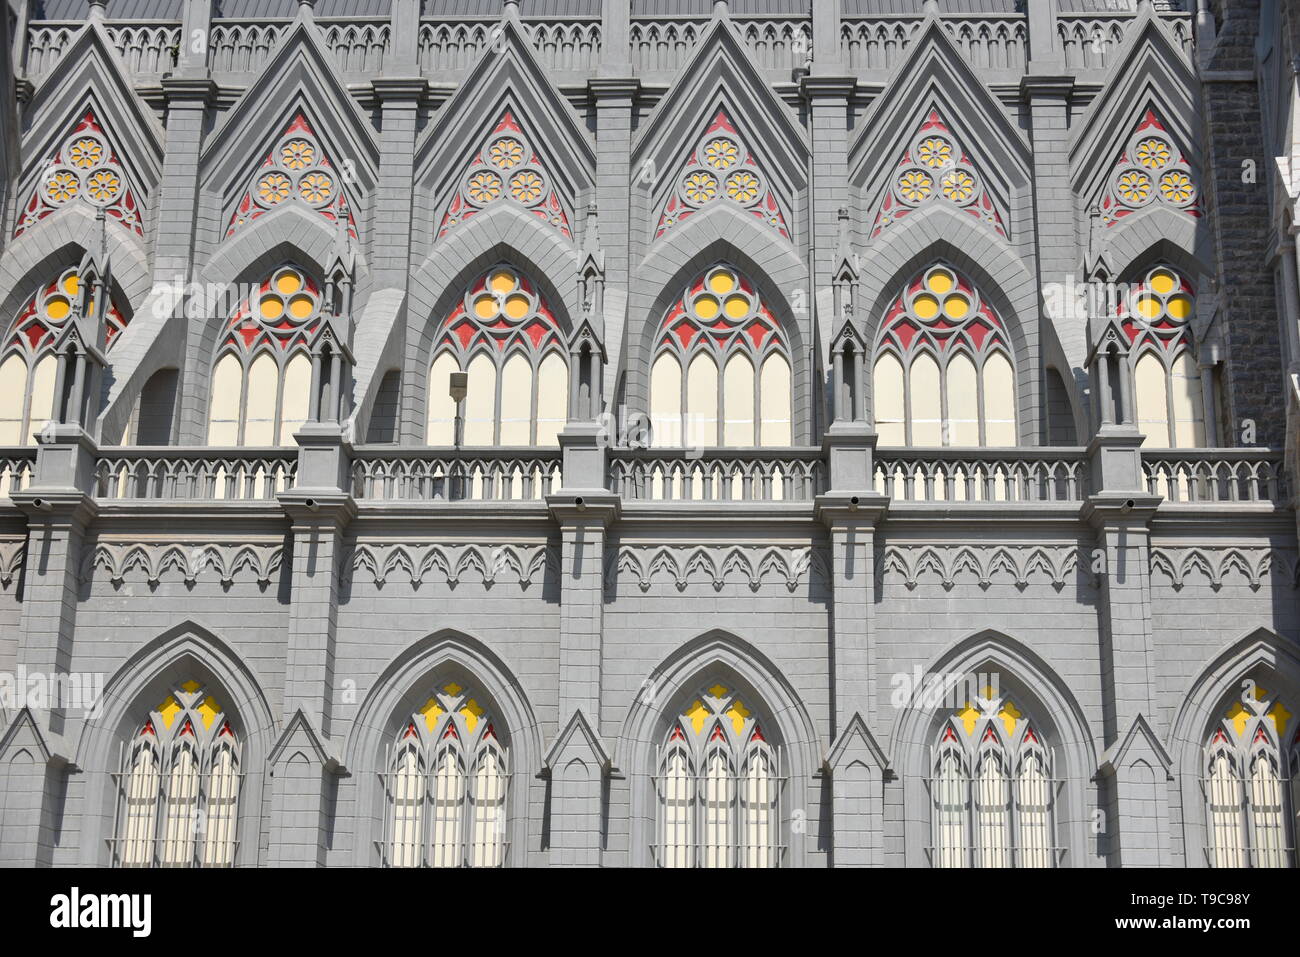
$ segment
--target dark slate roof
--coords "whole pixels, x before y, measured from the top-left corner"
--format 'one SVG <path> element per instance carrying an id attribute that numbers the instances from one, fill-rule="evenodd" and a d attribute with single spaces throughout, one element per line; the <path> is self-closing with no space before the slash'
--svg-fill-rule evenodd
<path id="1" fill-rule="evenodd" d="M 214 16 L 233 19 L 292 18 L 297 14 L 298 0 L 214 0 Z M 135 19 L 161 21 L 180 21 L 184 0 L 107 0 L 107 17 L 111 20 Z M 520 0 L 521 14 L 526 17 L 572 17 L 599 18 L 601 0 Z M 428 17 L 468 16 L 494 18 L 502 14 L 504 0 L 423 0 L 423 14 Z M 387 18 L 391 12 L 392 0 L 316 0 L 314 8 L 317 17 L 345 17 L 349 16 Z M 90 8 L 87 0 L 35 0 L 32 20 L 83 20 Z M 689 5 L 692 0 L 649 0 L 653 3 L 666 3 L 676 6 Z M 738 0 L 742 3 L 774 3 L 778 0 Z M 702 3 L 703 13 L 711 11 L 711 0 Z M 21 0 L 10 0 L 11 9 Z"/>
<path id="2" fill-rule="evenodd" d="M 921 0 L 843 0 L 843 14 L 849 17 L 868 17 L 884 14 L 909 14 L 920 15 L 923 7 Z M 1023 5 L 1021 0 L 939 0 L 939 8 L 941 13 L 972 13 L 1003 14 L 1020 12 Z"/>

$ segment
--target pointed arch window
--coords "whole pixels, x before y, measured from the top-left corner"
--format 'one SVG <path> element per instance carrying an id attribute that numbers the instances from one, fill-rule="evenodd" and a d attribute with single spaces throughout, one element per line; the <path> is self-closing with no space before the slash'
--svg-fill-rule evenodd
<path id="1" fill-rule="evenodd" d="M 389 751 L 387 770 L 381 775 L 386 801 L 386 833 L 381 843 L 384 865 L 399 867 L 499 867 L 505 863 L 509 846 L 506 838 L 508 785 L 510 776 L 508 742 L 502 725 L 472 690 L 451 680 L 434 689 L 425 703 L 401 726 Z"/>
<path id="2" fill-rule="evenodd" d="M 151 711 L 122 750 L 119 773 L 115 777 L 117 796 L 116 828 L 111 846 L 114 867 L 222 867 L 234 865 L 239 846 L 238 814 L 243 775 L 241 764 L 242 743 L 236 728 L 213 693 L 200 681 L 190 680 L 176 687 Z"/>
<path id="3" fill-rule="evenodd" d="M 1195 308 L 1195 292 L 1191 284 L 1169 265 L 1160 265 L 1148 271 L 1121 303 L 1121 324 L 1133 346 L 1131 352 L 1138 429 L 1146 436 L 1145 446 L 1152 448 L 1202 448 L 1206 443 L 1205 400 L 1201 371 L 1197 362 L 1190 325 Z"/>
<path id="4" fill-rule="evenodd" d="M 659 749 L 654 780 L 657 804 L 656 857 L 659 867 L 779 867 L 784 851 L 780 803 L 783 786 L 780 751 L 769 743 L 758 720 L 735 690 L 717 682 L 697 693 L 670 726 Z"/>
<path id="5" fill-rule="evenodd" d="M 650 405 L 653 445 L 664 447 L 778 447 L 792 444 L 792 377 L 789 347 L 786 335 L 751 281 L 736 268 L 721 262 L 703 273 L 669 310 L 659 329 L 650 377 Z"/>
<path id="6" fill-rule="evenodd" d="M 1053 756 L 1038 727 L 1009 697 L 997 697 L 992 687 L 945 719 L 940 727 L 931 756 L 931 860 L 934 867 L 1056 867 L 1061 853 L 1055 842 L 1055 798 L 1058 787 L 1052 776 Z"/>
<path id="7" fill-rule="evenodd" d="M 57 360 L 53 346 L 59 333 L 72 314 L 83 288 L 77 266 L 63 271 L 31 297 L 15 319 L 0 355 L 0 445 L 33 445 L 33 432 L 53 415 Z M 119 334 L 127 327 L 127 320 L 110 298 L 107 314 L 107 346 L 111 351 Z"/>
<path id="8" fill-rule="evenodd" d="M 219 344 L 212 374 L 208 437 L 209 445 L 265 447 L 294 445 L 294 434 L 308 418 L 312 375 L 309 339 L 319 323 L 322 298 L 320 286 L 304 269 L 292 264 L 284 264 L 260 283 L 255 293 L 237 307 Z"/>
<path id="9" fill-rule="evenodd" d="M 939 262 L 914 279 L 897 298 L 886 313 L 876 340 L 873 373 L 875 422 L 881 445 L 934 447 L 943 446 L 1015 446 L 1018 436 L 1014 363 L 1006 325 L 969 279 L 952 267 Z"/>
<path id="10" fill-rule="evenodd" d="M 1230 705 L 1211 730 L 1205 747 L 1203 788 L 1206 802 L 1208 865 L 1215 867 L 1251 867 L 1272 868 L 1297 866 L 1295 820 L 1300 793 L 1295 783 L 1300 755 L 1300 733 L 1291 728 L 1292 713 L 1280 699 L 1254 683 Z"/>
<path id="11" fill-rule="evenodd" d="M 429 445 L 512 446 L 558 446 L 558 434 L 567 420 L 569 379 L 564 337 L 550 307 L 532 280 L 510 265 L 499 264 L 477 278 L 443 323 L 435 341 L 429 375 L 427 441 Z M 457 406 L 448 393 L 449 376 L 458 371 L 468 372 L 468 392 L 464 401 L 462 433 L 458 444 L 456 433 Z"/>

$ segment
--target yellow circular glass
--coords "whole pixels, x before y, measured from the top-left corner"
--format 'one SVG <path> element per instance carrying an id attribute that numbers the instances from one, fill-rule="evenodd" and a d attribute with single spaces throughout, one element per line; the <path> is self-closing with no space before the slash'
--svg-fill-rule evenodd
<path id="1" fill-rule="evenodd" d="M 303 283 L 301 278 L 297 273 L 290 271 L 284 271 L 277 275 L 275 281 L 275 290 L 283 295 L 290 295 L 302 288 Z"/>
<path id="2" fill-rule="evenodd" d="M 913 313 L 919 318 L 923 320 L 927 320 L 935 318 L 939 312 L 939 302 L 935 297 L 927 294 L 923 294 L 916 297 L 913 303 Z"/>
<path id="3" fill-rule="evenodd" d="M 65 277 L 62 284 L 63 290 L 71 296 L 75 296 L 79 288 L 79 276 L 75 272 Z"/>
<path id="4" fill-rule="evenodd" d="M 511 273 L 504 270 L 493 273 L 489 281 L 489 288 L 494 292 L 504 294 L 510 292 L 515 288 L 516 282 L 515 276 Z"/>
<path id="5" fill-rule="evenodd" d="M 970 307 L 970 303 L 964 296 L 958 295 L 954 295 L 947 298 L 944 302 L 944 312 L 949 318 L 956 319 L 964 318 L 968 314 Z"/>
<path id="6" fill-rule="evenodd" d="M 1161 313 L 1161 304 L 1157 298 L 1150 296 L 1142 296 L 1137 303 L 1136 310 L 1139 316 L 1149 320 L 1156 318 Z"/>
<path id="7" fill-rule="evenodd" d="M 943 295 L 955 287 L 955 280 L 951 273 L 943 270 L 936 270 L 927 276 L 926 285 L 929 290 L 937 295 Z"/>
<path id="8" fill-rule="evenodd" d="M 530 304 L 528 298 L 522 295 L 513 295 L 506 299 L 504 306 L 504 311 L 507 316 L 514 320 L 519 320 L 526 316 L 530 309 Z"/>
<path id="9" fill-rule="evenodd" d="M 490 296 L 481 296 L 475 300 L 474 305 L 475 314 L 482 319 L 489 319 L 495 317 L 498 311 L 496 300 Z"/>
<path id="10" fill-rule="evenodd" d="M 279 319 L 283 315 L 284 309 L 284 302 L 277 296 L 271 295 L 263 298 L 260 302 L 260 311 L 263 318 L 269 320 Z"/>
<path id="11" fill-rule="evenodd" d="M 1180 294 L 1173 297 L 1168 300 L 1166 307 L 1168 314 L 1173 318 L 1180 321 L 1185 320 L 1190 317 L 1192 310 L 1192 303 L 1189 297 Z"/>
<path id="12" fill-rule="evenodd" d="M 698 317 L 705 320 L 710 320 L 718 316 L 720 309 L 720 305 L 718 300 L 711 296 L 704 296 L 696 300 L 694 307 L 695 312 Z"/>
<path id="13" fill-rule="evenodd" d="M 1176 287 L 1176 281 L 1173 275 L 1166 271 L 1159 271 L 1152 274 L 1149 283 L 1151 289 L 1159 295 L 1166 296 L 1173 292 Z"/>
<path id="14" fill-rule="evenodd" d="M 728 297 L 725 301 L 724 306 L 725 313 L 729 318 L 736 319 L 742 318 L 748 314 L 750 306 L 748 299 L 742 295 L 737 294 Z"/>
<path id="15" fill-rule="evenodd" d="M 70 304 L 69 300 L 61 296 L 54 296 L 47 300 L 45 307 L 46 316 L 50 319 L 56 321 L 61 321 L 69 315 L 70 311 Z"/>
<path id="16" fill-rule="evenodd" d="M 724 271 L 720 271 L 713 274 L 709 280 L 709 289 L 713 292 L 719 295 L 724 295 L 734 289 L 736 284 L 735 278 L 729 273 Z"/>
<path id="17" fill-rule="evenodd" d="M 296 295 L 289 302 L 289 312 L 292 317 L 300 320 L 309 317 L 314 311 L 314 303 L 311 297 L 306 295 Z"/>

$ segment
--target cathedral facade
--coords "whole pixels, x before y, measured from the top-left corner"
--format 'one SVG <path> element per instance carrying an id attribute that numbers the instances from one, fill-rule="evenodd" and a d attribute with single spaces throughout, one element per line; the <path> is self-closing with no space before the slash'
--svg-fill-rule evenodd
<path id="1" fill-rule="evenodd" d="M 0 153 L 0 862 L 13 866 L 1296 867 L 1300 789 L 1300 578 L 1294 486 L 1300 392 L 1300 300 L 1294 218 L 1300 197 L 1300 10 L 1279 0 L 8 0 Z"/>

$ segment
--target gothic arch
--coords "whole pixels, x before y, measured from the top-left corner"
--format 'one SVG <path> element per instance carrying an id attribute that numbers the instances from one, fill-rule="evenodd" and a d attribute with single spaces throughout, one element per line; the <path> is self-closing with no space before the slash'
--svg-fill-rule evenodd
<path id="1" fill-rule="evenodd" d="M 694 691 L 696 686 L 715 677 L 726 677 L 738 689 L 760 703 L 787 755 L 787 792 L 790 796 L 781 827 L 789 827 L 789 806 L 808 800 L 824 749 L 815 727 L 795 689 L 771 660 L 746 640 L 723 630 L 713 630 L 684 643 L 647 674 L 630 706 L 617 739 L 613 763 L 630 779 L 631 866 L 650 865 L 651 823 L 654 818 L 651 777 L 655 772 L 655 750 L 675 716 L 674 707 Z M 806 837 L 790 834 L 788 865 L 798 867 L 806 864 Z"/>
<path id="2" fill-rule="evenodd" d="M 1001 678 L 1009 678 L 1008 691 L 1029 703 L 1034 717 L 1061 754 L 1056 776 L 1065 782 L 1057 809 L 1057 834 L 1067 849 L 1066 866 L 1089 866 L 1093 860 L 1089 842 L 1092 778 L 1098 768 L 1097 743 L 1081 706 L 1056 670 L 1025 644 L 1001 632 L 987 628 L 956 642 L 922 669 L 925 675 L 975 675 L 996 670 Z M 942 709 L 905 707 L 894 728 L 889 751 L 902 780 L 907 819 L 905 838 L 907 866 L 927 866 L 924 848 L 928 845 L 929 796 L 924 783 L 930 776 L 929 757 L 934 735 L 945 719 Z"/>
<path id="3" fill-rule="evenodd" d="M 1172 721 L 1169 743 L 1176 774 L 1185 862 L 1188 867 L 1207 867 L 1206 850 L 1209 844 L 1202 786 L 1205 738 L 1225 703 L 1242 695 L 1243 682 L 1254 673 L 1268 672 L 1276 685 L 1281 687 L 1293 709 L 1300 700 L 1300 648 L 1295 641 L 1261 625 L 1228 645 L 1202 668 L 1187 687 Z"/>
<path id="4" fill-rule="evenodd" d="M 1021 259 L 1005 245 L 989 243 L 982 227 L 966 216 L 936 205 L 915 212 L 893 227 L 892 240 L 874 251 L 862 280 L 861 293 L 865 307 L 866 339 L 873 350 L 885 315 L 894 299 L 921 271 L 941 260 L 969 278 L 1006 326 L 1014 361 L 1020 444 L 1030 444 L 1038 434 L 1040 374 L 1037 359 L 1039 346 L 1036 321 L 1039 302 L 1038 284 Z M 868 420 L 874 420 L 873 384 L 869 377 L 865 395 Z"/>
<path id="5" fill-rule="evenodd" d="M 457 630 L 443 629 L 418 641 L 403 651 L 382 671 L 359 706 L 345 745 L 345 760 L 357 783 L 354 792 L 354 818 L 359 824 L 353 862 L 359 866 L 374 865 L 378 854 L 370 831 L 380 826 L 385 812 L 374 785 L 377 774 L 385 769 L 385 745 L 391 742 L 399 726 L 428 696 L 430 684 L 436 677 L 470 678 L 506 723 L 511 750 L 508 833 L 514 852 L 511 864 L 526 867 L 530 836 L 532 782 L 542 765 L 543 750 L 540 727 L 527 696 L 513 669 L 482 640 Z"/>
<path id="6" fill-rule="evenodd" d="M 657 245 L 633 274 L 628 304 L 625 365 L 618 371 L 623 380 L 623 397 L 630 409 L 646 412 L 649 407 L 649 374 L 655 351 L 654 343 L 667 310 L 681 297 L 684 290 L 710 267 L 723 260 L 738 268 L 752 283 L 788 338 L 791 364 L 795 445 L 813 442 L 811 390 L 808 352 L 812 338 L 812 297 L 808 291 L 806 266 L 789 244 L 771 242 L 763 226 L 746 214 L 717 204 L 698 213 L 674 229 L 673 243 Z M 803 294 L 803 310 L 797 309 L 799 291 Z"/>
<path id="7" fill-rule="evenodd" d="M 88 832 L 81 844 L 81 864 L 101 867 L 109 862 L 107 842 L 113 833 L 116 812 L 111 774 L 118 770 L 119 755 L 115 744 L 126 740 L 153 699 L 166 694 L 169 687 L 197 676 L 215 685 L 224 696 L 223 707 L 237 719 L 242 734 L 244 778 L 239 806 L 239 833 L 243 834 L 235 865 L 257 865 L 261 856 L 263 771 L 276 735 L 275 722 L 261 682 L 240 653 L 216 634 L 192 620 L 186 620 L 145 643 L 122 664 L 104 685 L 102 709 L 86 721 L 76 744 L 74 763 L 85 776 L 82 817 Z"/>

